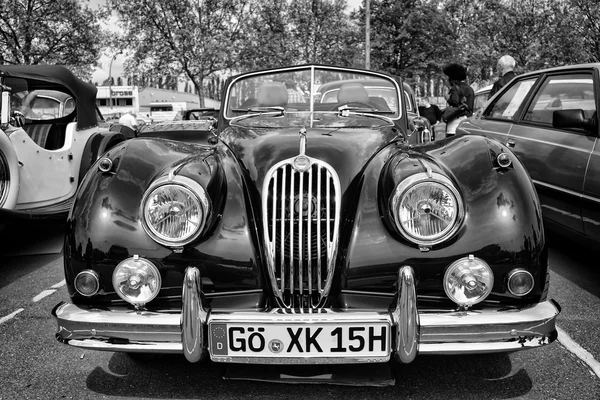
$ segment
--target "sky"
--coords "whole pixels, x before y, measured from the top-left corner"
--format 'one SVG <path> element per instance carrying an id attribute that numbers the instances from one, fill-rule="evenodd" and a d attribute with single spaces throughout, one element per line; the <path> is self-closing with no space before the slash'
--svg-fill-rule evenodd
<path id="1" fill-rule="evenodd" d="M 101 67 L 96 69 L 92 76 L 92 82 L 97 82 L 100 86 L 104 80 L 108 78 L 109 74 L 113 76 L 116 83 L 116 78 L 120 75 L 125 81 L 123 63 L 124 64 L 126 57 L 125 55 L 117 55 L 111 66 L 111 59 L 114 54 L 103 54 L 100 59 Z M 106 5 L 106 0 L 81 0 L 89 2 L 89 6 L 93 9 Z M 363 0 L 347 0 L 348 8 L 350 11 L 362 5 Z M 116 22 L 114 25 L 116 30 Z M 122 82 L 126 85 L 126 81 Z"/>

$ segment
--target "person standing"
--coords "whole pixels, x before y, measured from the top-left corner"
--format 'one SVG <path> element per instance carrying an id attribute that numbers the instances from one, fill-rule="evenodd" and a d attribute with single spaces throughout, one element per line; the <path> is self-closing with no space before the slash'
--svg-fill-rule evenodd
<path id="1" fill-rule="evenodd" d="M 497 72 L 500 77 L 493 85 L 492 89 L 488 95 L 488 99 L 492 97 L 495 93 L 499 91 L 502 87 L 516 76 L 514 70 L 516 63 L 515 59 L 509 55 L 503 55 L 498 61 L 496 67 Z"/>
<path id="2" fill-rule="evenodd" d="M 466 81 L 467 76 L 466 72 L 466 68 L 458 64 L 450 64 L 443 69 L 443 73 L 448 77 L 446 84 L 449 89 L 446 109 L 442 117 L 446 123 L 446 137 L 455 135 L 458 124 L 463 120 L 473 115 L 474 103 L 474 91 Z"/>
<path id="3" fill-rule="evenodd" d="M 425 118 L 429 121 L 432 126 L 439 122 L 442 117 L 442 112 L 438 106 L 434 104 L 432 105 L 429 101 L 427 97 L 422 97 L 418 99 L 418 107 L 419 115 Z"/>

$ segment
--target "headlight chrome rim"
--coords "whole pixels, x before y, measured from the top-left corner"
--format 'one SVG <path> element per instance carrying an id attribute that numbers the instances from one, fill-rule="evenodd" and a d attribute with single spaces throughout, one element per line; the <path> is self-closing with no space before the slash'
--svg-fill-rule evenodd
<path id="1" fill-rule="evenodd" d="M 140 214 L 142 217 L 142 225 L 147 234 L 154 240 L 159 243 L 169 247 L 181 247 L 195 240 L 203 231 L 210 212 L 210 202 L 207 193 L 201 184 L 185 176 L 170 176 L 172 175 L 159 178 L 148 188 L 142 197 L 140 208 Z M 196 202 L 203 216 L 196 229 L 179 239 L 174 239 L 162 234 L 149 223 L 150 217 L 148 207 L 148 202 L 157 191 L 165 188 L 167 186 L 173 186 L 174 189 L 181 190 Z"/>
<path id="2" fill-rule="evenodd" d="M 455 186 L 446 176 L 433 172 L 421 172 L 413 175 L 405 179 L 397 185 L 391 200 L 391 204 L 392 214 L 397 228 L 403 237 L 415 244 L 425 246 L 432 246 L 444 242 L 455 234 L 462 224 L 465 213 L 463 200 Z M 429 238 L 420 237 L 409 231 L 402 222 L 400 217 L 399 208 L 408 192 L 422 185 L 429 185 L 436 185 L 447 191 L 452 197 L 455 204 L 455 211 L 452 220 L 447 227 Z"/>
<path id="3" fill-rule="evenodd" d="M 158 267 L 153 263 L 147 259 L 137 256 L 133 256 L 122 261 L 114 268 L 112 276 L 112 282 L 113 288 L 118 296 L 122 299 L 136 307 L 143 307 L 157 296 L 162 286 L 162 279 Z M 145 267 L 148 274 L 155 278 L 154 285 L 155 286 L 154 290 L 150 289 L 152 291 L 150 295 L 142 299 L 136 299 L 128 295 L 122 291 L 119 279 L 119 274 L 121 274 L 125 268 L 129 268 L 131 270 L 133 268 L 132 263 L 140 263 L 140 268 Z M 130 281 L 131 275 L 130 275 L 127 280 Z"/>
<path id="4" fill-rule="evenodd" d="M 493 288 L 495 279 L 493 271 L 489 265 L 483 260 L 472 255 L 461 258 L 453 262 L 446 270 L 443 280 L 444 291 L 448 297 L 460 307 L 468 308 L 485 300 L 490 295 Z M 464 299 L 461 301 L 454 293 L 448 292 L 451 288 L 451 278 L 462 265 L 464 268 L 461 275 L 466 276 L 468 281 L 471 281 L 476 278 L 475 270 L 464 265 L 471 263 L 481 271 L 489 276 L 482 278 L 484 279 L 488 279 L 487 285 L 484 290 L 479 296 L 468 299 Z M 465 279 L 461 280 L 464 284 Z"/>

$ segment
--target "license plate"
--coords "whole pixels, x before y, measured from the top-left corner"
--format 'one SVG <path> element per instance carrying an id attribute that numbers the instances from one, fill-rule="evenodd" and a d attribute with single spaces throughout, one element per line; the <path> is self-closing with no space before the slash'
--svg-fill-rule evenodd
<path id="1" fill-rule="evenodd" d="M 390 350 L 390 327 L 388 323 L 380 323 L 354 324 L 349 323 L 341 324 L 274 324 L 214 323 L 210 325 L 211 352 L 214 356 L 275 357 L 335 357 L 339 358 L 360 356 L 381 357 L 389 356 Z"/>

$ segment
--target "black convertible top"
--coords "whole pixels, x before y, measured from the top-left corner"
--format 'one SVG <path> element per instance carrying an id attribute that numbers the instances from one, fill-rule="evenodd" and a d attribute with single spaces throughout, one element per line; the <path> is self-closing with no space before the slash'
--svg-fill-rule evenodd
<path id="1" fill-rule="evenodd" d="M 84 129 L 96 126 L 98 125 L 96 109 L 96 100 L 97 88 L 92 84 L 84 81 L 74 75 L 70 70 L 63 66 L 55 65 L 0 65 L 0 73 L 2 73 L 7 77 L 21 78 L 28 81 L 29 90 L 33 90 L 48 89 L 66 91 L 70 93 L 76 100 L 77 129 Z"/>

